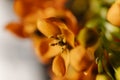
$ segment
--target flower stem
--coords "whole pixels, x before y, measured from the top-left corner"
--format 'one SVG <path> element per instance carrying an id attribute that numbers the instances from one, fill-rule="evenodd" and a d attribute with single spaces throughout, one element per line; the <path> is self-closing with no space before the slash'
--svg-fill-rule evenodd
<path id="1" fill-rule="evenodd" d="M 103 73 L 103 68 L 102 64 L 102 60 L 101 57 L 98 61 L 98 73 Z"/>

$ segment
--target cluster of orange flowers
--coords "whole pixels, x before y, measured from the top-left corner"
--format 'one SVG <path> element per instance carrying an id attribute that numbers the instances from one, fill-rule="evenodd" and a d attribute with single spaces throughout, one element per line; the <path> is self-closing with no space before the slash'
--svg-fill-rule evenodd
<path id="1" fill-rule="evenodd" d="M 34 46 L 35 52 L 39 58 L 42 63 L 47 64 L 51 64 L 51 70 L 49 71 L 51 79 L 52 80 L 95 80 L 97 73 L 98 75 L 97 65 L 95 61 L 95 57 L 94 54 L 100 43 L 99 42 L 98 34 L 95 30 L 91 29 L 86 30 L 95 36 L 91 38 L 93 41 L 89 44 L 83 44 L 86 43 L 90 43 L 88 42 L 83 42 L 84 39 L 79 39 L 78 35 L 79 31 L 82 31 L 80 26 L 79 26 L 76 18 L 72 13 L 70 10 L 65 7 L 67 0 L 14 0 L 14 9 L 15 13 L 19 16 L 20 20 L 19 22 L 12 22 L 7 25 L 6 28 L 7 29 L 16 35 L 22 38 L 30 38 L 32 41 Z M 119 19 L 119 27 L 120 25 L 120 17 Z M 118 14 L 120 15 L 120 9 Z M 82 36 L 87 36 L 83 34 Z M 98 37 L 96 38 L 94 40 L 94 37 Z M 108 13 L 111 14 L 111 13 L 112 12 Z"/>

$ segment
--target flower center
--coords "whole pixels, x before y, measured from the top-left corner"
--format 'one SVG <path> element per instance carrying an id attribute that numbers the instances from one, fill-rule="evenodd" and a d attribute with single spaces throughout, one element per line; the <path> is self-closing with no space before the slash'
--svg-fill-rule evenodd
<path id="1" fill-rule="evenodd" d="M 61 46 L 62 50 L 62 52 L 66 49 L 67 43 L 66 45 L 66 41 L 63 35 L 57 35 L 56 37 L 52 36 L 51 38 L 55 40 L 51 43 L 49 44 L 52 46 L 56 46 L 57 45 Z"/>

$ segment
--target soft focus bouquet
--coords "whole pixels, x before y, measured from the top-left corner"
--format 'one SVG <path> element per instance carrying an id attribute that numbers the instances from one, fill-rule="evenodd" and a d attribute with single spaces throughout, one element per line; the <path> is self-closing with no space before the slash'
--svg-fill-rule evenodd
<path id="1" fill-rule="evenodd" d="M 6 25 L 6 29 L 18 36 L 18 37 L 23 38 L 29 38 L 33 43 L 34 48 L 35 52 L 38 57 L 38 58 L 43 65 L 47 65 L 49 68 L 48 70 L 51 80 L 120 80 L 120 47 L 120 28 L 119 30 L 120 24 L 120 0 L 66 0 L 14 0 L 14 10 L 16 14 L 19 18 L 19 22 L 12 22 Z"/>

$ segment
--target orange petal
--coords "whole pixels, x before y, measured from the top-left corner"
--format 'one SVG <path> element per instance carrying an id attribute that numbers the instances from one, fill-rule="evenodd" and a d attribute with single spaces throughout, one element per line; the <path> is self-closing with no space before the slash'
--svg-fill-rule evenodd
<path id="1" fill-rule="evenodd" d="M 58 25 L 61 31 L 65 38 L 68 44 L 69 43 L 73 48 L 74 46 L 74 41 L 75 37 L 73 33 L 71 33 L 73 32 L 69 30 L 65 24 L 61 23 L 58 24 L 60 25 Z"/>
<path id="2" fill-rule="evenodd" d="M 120 4 L 120 0 L 117 0 L 114 2 Z"/>
<path id="3" fill-rule="evenodd" d="M 22 17 L 26 15 L 26 13 L 25 8 L 26 8 L 24 4 L 23 5 L 23 1 L 19 0 L 15 0 L 14 3 L 14 10 L 18 16 Z"/>
<path id="4" fill-rule="evenodd" d="M 47 18 L 47 22 L 48 21 L 52 24 L 53 24 L 59 28 L 61 33 L 63 36 L 63 37 L 67 42 L 67 43 L 73 47 L 74 47 L 74 37 L 75 39 L 73 32 L 69 30 L 71 29 L 68 29 L 68 28 L 59 18 L 51 17 L 52 18 Z"/>
<path id="5" fill-rule="evenodd" d="M 9 23 L 6 27 L 6 29 L 13 33 L 19 37 L 23 38 L 28 37 L 27 33 L 23 32 L 23 30 L 24 26 L 22 24 L 16 23 Z"/>
<path id="6" fill-rule="evenodd" d="M 48 50 L 45 54 L 44 57 L 47 58 L 51 58 L 57 55 L 62 52 L 62 47 L 58 45 L 52 46 L 49 44 L 48 46 Z M 41 45 L 45 45 L 42 43 L 41 41 Z M 42 50 L 42 47 L 41 48 Z"/>
<path id="7" fill-rule="evenodd" d="M 23 32 L 29 35 L 33 34 L 35 31 L 36 29 L 37 31 L 37 28 L 35 24 L 33 24 L 27 23 L 29 24 L 25 23 L 24 25 Z"/>
<path id="8" fill-rule="evenodd" d="M 66 72 L 70 64 L 70 58 L 69 51 L 67 49 L 62 52 L 64 53 L 61 53 L 61 57 L 64 59 L 66 70 Z"/>
<path id="9" fill-rule="evenodd" d="M 62 52 L 62 48 L 61 47 L 57 45 L 55 46 L 51 46 L 50 43 L 54 40 L 43 37 L 35 36 L 30 37 L 32 38 L 34 45 L 35 50 L 37 55 L 41 62 L 46 63 L 48 63 L 51 59 L 53 57 L 57 55 L 58 55 L 58 53 Z"/>
<path id="10" fill-rule="evenodd" d="M 72 50 L 71 49 L 70 56 L 70 62 L 73 67 L 78 71 L 81 70 L 79 66 L 80 66 L 79 62 L 81 61 L 83 56 L 85 55 L 86 51 L 84 47 L 80 46 L 77 47 Z"/>
<path id="11" fill-rule="evenodd" d="M 55 17 L 61 14 L 62 13 L 58 13 L 58 9 L 57 11 L 56 9 L 52 7 L 47 7 L 49 8 L 44 9 L 44 12 L 46 16 L 46 18 L 53 17 Z"/>
<path id="12" fill-rule="evenodd" d="M 75 39 L 74 35 L 70 30 L 66 29 L 60 29 L 62 30 L 62 34 L 63 34 L 68 44 L 70 44 L 73 48 L 74 46 L 74 37 Z"/>
<path id="13" fill-rule="evenodd" d="M 52 68 L 53 72 L 58 76 L 64 76 L 66 71 L 64 59 L 59 55 L 55 57 L 53 61 Z"/>
<path id="14" fill-rule="evenodd" d="M 113 25 L 120 26 L 120 3 L 118 4 L 119 3 L 114 3 L 108 11 L 107 16 L 107 20 L 113 24 Z"/>
<path id="15" fill-rule="evenodd" d="M 45 18 L 46 15 L 45 14 L 43 10 L 41 9 L 40 9 L 36 11 L 30 14 L 29 14 L 25 17 L 24 18 L 23 22 L 26 23 L 32 23 L 36 24 L 38 19 Z"/>
<path id="16" fill-rule="evenodd" d="M 46 64 L 47 63 L 51 60 L 49 59 L 44 58 L 45 52 L 45 50 L 49 49 L 48 48 L 47 42 L 48 44 L 48 42 L 47 40 L 44 47 L 43 45 L 43 50 L 40 49 L 40 47 L 41 41 L 45 41 L 43 40 L 46 38 L 35 35 L 31 35 L 32 43 L 33 41 L 33 46 L 35 50 L 35 52 L 40 61 L 41 62 Z M 41 51 L 40 52 L 40 50 L 41 50 Z M 41 53 L 42 52 L 44 53 Z M 47 45 L 47 46 L 46 46 L 46 45 Z"/>
<path id="17" fill-rule="evenodd" d="M 91 64 L 94 59 L 94 55 L 93 54 L 89 52 L 88 54 L 87 50 L 87 48 L 86 50 L 83 46 L 79 46 L 75 48 L 76 49 L 71 50 L 70 54 L 70 58 L 71 66 L 73 66 L 73 68 L 74 68 L 78 71 L 86 71 Z"/>
<path id="18" fill-rule="evenodd" d="M 78 34 L 79 30 L 78 23 L 76 17 L 72 14 L 73 13 L 68 10 L 65 11 L 65 16 L 67 23 L 66 23 L 68 27 L 75 35 Z"/>
<path id="19" fill-rule="evenodd" d="M 54 4 L 55 8 L 60 9 L 65 9 L 65 5 L 68 0 L 53 0 L 54 2 Z"/>
<path id="20" fill-rule="evenodd" d="M 60 32 L 59 28 L 54 25 L 53 25 L 49 23 L 44 20 L 38 20 L 37 25 L 38 30 L 46 36 L 48 37 L 57 36 L 55 35 L 60 34 Z"/>

